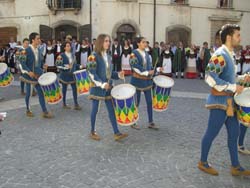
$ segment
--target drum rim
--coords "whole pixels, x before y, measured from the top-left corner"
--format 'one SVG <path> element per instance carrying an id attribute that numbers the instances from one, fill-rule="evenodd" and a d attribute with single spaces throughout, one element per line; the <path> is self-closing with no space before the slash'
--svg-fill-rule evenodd
<path id="1" fill-rule="evenodd" d="M 55 82 L 57 79 L 57 75 L 53 72 L 49 72 L 42 74 L 38 79 L 38 83 L 42 86 L 46 86 L 51 84 Z M 41 79 L 46 75 L 47 77 L 47 75 L 51 75 L 55 76 L 55 80 L 51 83 L 46 83 L 48 84 L 41 83 Z"/>
<path id="2" fill-rule="evenodd" d="M 0 62 L 0 67 L 6 68 L 5 71 L 4 69 L 2 73 L 1 70 L 0 68 L 0 75 L 4 74 L 8 69 L 8 67 L 6 63 L 2 62 Z"/>
<path id="3" fill-rule="evenodd" d="M 127 83 L 123 84 L 120 84 L 113 87 L 110 94 L 111 94 L 112 98 L 120 100 L 124 100 L 130 98 L 134 96 L 136 92 L 136 88 L 132 85 Z M 132 94 L 128 97 L 126 98 L 114 97 L 113 92 L 114 94 L 114 89 L 123 86 L 121 85 L 126 85 L 130 87 L 134 90 L 133 94 Z"/>
<path id="4" fill-rule="evenodd" d="M 242 122 L 244 121 L 239 120 L 240 123 L 247 127 L 250 127 L 250 123 Z"/>
<path id="5" fill-rule="evenodd" d="M 83 70 L 74 71 L 73 74 L 75 74 L 83 72 L 87 72 L 87 70 L 85 69 L 81 69 Z"/>
<path id="6" fill-rule="evenodd" d="M 118 125 L 123 127 L 130 126 L 138 122 L 140 117 L 139 113 L 138 112 L 138 116 L 136 120 L 128 124 L 122 123 L 121 123 L 116 120 Z"/>
<path id="7" fill-rule="evenodd" d="M 250 105 L 244 105 L 238 102 L 236 101 L 238 101 L 237 97 L 240 97 L 241 94 L 237 95 L 239 94 L 235 94 L 234 96 L 234 100 L 237 105 L 244 107 L 250 107 Z M 250 88 L 244 88 L 243 92 L 242 93 L 246 91 L 250 91 Z"/>
<path id="8" fill-rule="evenodd" d="M 159 76 L 156 76 L 153 78 L 153 82 L 158 86 L 162 87 L 163 88 L 172 88 L 174 85 L 175 84 L 173 79 L 167 76 L 161 75 L 157 75 Z M 161 77 L 166 78 L 172 81 L 173 85 L 172 83 L 172 86 L 165 87 L 165 86 L 160 85 L 155 82 L 155 78 L 157 77 Z"/>

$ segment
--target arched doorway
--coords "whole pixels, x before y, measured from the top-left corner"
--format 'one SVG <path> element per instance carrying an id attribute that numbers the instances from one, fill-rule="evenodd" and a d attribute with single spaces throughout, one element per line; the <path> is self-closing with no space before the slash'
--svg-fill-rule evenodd
<path id="1" fill-rule="evenodd" d="M 1 45 L 5 45 L 9 43 L 10 42 L 10 38 L 13 37 L 16 42 L 17 40 L 17 28 L 15 27 L 3 27 L 1 28 L 0 29 L 0 43 Z"/>
<path id="2" fill-rule="evenodd" d="M 46 25 L 40 25 L 40 34 L 42 39 L 47 40 L 54 39 L 59 40 L 57 39 L 64 40 L 67 35 L 71 35 L 71 36 L 76 38 L 81 41 L 82 39 L 87 37 L 90 39 L 91 36 L 90 25 L 91 24 L 81 25 L 78 23 L 68 20 L 61 20 L 61 21 L 54 23 L 51 27 Z"/>
<path id="3" fill-rule="evenodd" d="M 79 40 L 81 41 L 86 38 L 88 38 L 90 42 L 92 40 L 91 37 L 91 29 L 90 24 L 87 24 L 85 25 L 80 26 L 78 30 L 79 30 Z"/>
<path id="4" fill-rule="evenodd" d="M 68 25 L 61 25 L 57 27 L 56 27 L 54 32 L 55 34 L 55 38 L 56 40 L 61 39 L 59 40 L 64 40 L 67 35 L 71 35 L 72 37 L 76 37 L 77 39 L 77 28 L 76 26 Z"/>
<path id="5" fill-rule="evenodd" d="M 190 45 L 191 43 L 191 29 L 185 26 L 179 25 L 175 26 L 173 26 L 167 27 L 166 32 L 166 42 L 174 42 L 172 43 L 177 44 L 181 41 L 185 47 Z"/>
<path id="6" fill-rule="evenodd" d="M 135 29 L 132 25 L 128 24 L 122 24 L 117 30 L 117 37 L 119 41 L 123 41 L 125 39 L 131 39 L 131 40 L 135 38 L 136 34 L 136 30 Z"/>

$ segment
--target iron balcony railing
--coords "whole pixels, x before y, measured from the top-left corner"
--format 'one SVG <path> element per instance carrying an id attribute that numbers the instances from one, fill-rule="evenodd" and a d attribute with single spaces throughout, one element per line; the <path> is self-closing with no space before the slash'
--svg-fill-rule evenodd
<path id="1" fill-rule="evenodd" d="M 49 9 L 53 10 L 57 10 L 72 9 L 81 9 L 82 7 L 82 0 L 47 0 L 47 4 L 49 8 Z"/>

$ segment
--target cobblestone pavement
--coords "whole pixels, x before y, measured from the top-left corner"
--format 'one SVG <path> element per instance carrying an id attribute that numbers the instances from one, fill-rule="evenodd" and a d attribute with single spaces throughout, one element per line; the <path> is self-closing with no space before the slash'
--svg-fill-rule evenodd
<path id="1" fill-rule="evenodd" d="M 109 122 L 105 105 L 101 105 L 96 127 L 102 138 L 100 142 L 93 141 L 88 138 L 90 127 L 90 101 L 84 96 L 78 99 L 83 108 L 80 112 L 72 110 L 63 110 L 60 105 L 49 106 L 55 115 L 55 119 L 47 120 L 40 118 L 40 106 L 35 103 L 38 99 L 34 98 L 32 109 L 36 116 L 32 118 L 24 117 L 23 99 L 15 99 L 16 105 L 9 108 L 7 118 L 0 125 L 2 132 L 0 139 L 0 188 L 129 188 L 223 188 L 250 188 L 250 179 L 233 177 L 229 174 L 230 166 L 229 155 L 227 147 L 227 137 L 225 128 L 223 128 L 213 146 L 208 160 L 220 171 L 219 177 L 213 177 L 200 172 L 196 167 L 200 154 L 200 142 L 207 125 L 208 112 L 204 107 L 205 102 L 204 93 L 208 91 L 204 83 L 199 80 L 193 80 L 193 86 L 187 85 L 191 80 L 177 80 L 168 111 L 160 113 L 154 113 L 154 120 L 160 127 L 160 131 L 147 130 L 147 117 L 145 100 L 143 99 L 139 110 L 141 130 L 137 131 L 128 127 L 120 127 L 120 131 L 129 133 L 129 137 L 121 142 L 114 142 L 111 126 Z M 250 157 L 241 155 L 240 159 L 243 166 L 250 169 Z M 13 100 L 0 102 L 0 109 L 7 109 Z M 195 92 L 198 87 L 201 97 L 190 97 L 187 93 Z M 13 86 L 7 88 L 8 92 L 13 92 Z M 247 144 L 250 136 L 248 131 L 246 138 Z M 73 103 L 71 98 L 69 104 Z"/>

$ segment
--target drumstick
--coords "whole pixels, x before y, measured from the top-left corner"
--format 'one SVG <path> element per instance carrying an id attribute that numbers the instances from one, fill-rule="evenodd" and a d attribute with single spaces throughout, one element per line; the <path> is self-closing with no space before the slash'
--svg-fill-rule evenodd
<path id="1" fill-rule="evenodd" d="M 157 57 L 155 64 L 153 68 L 154 71 L 154 73 L 159 60 L 159 57 Z M 150 77 L 153 78 L 154 74 Z"/>
<path id="2" fill-rule="evenodd" d="M 157 57 L 154 67 L 153 71 L 154 70 L 155 70 L 159 60 L 159 57 Z"/>

